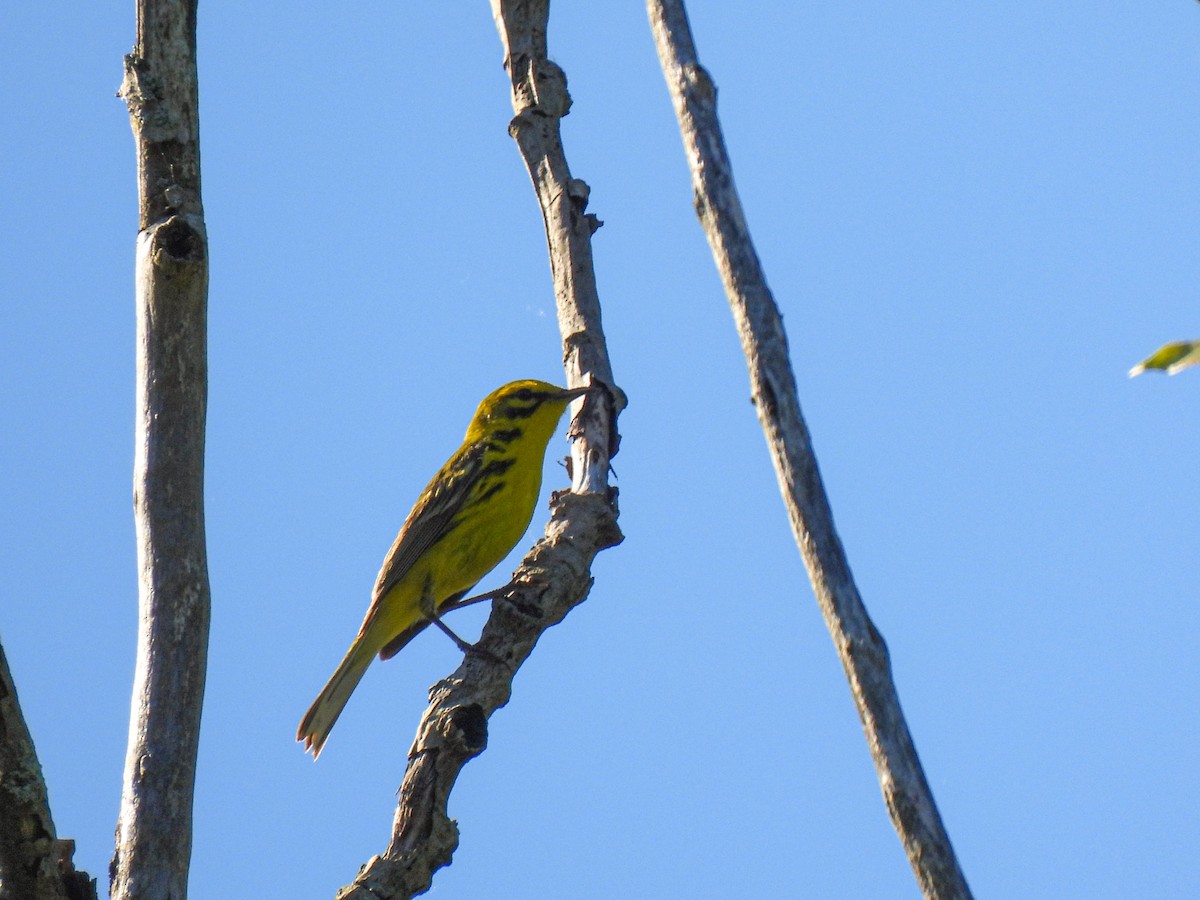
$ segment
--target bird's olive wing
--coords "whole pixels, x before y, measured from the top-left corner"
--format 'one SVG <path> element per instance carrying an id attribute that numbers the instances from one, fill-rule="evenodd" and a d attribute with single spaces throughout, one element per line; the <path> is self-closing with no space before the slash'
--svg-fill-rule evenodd
<path id="1" fill-rule="evenodd" d="M 409 572 L 421 556 L 435 544 L 452 531 L 459 521 L 459 514 L 470 497 L 482 473 L 485 443 L 476 443 L 461 448 L 434 477 L 415 503 L 389 551 L 378 576 L 372 598 L 377 601 Z"/>

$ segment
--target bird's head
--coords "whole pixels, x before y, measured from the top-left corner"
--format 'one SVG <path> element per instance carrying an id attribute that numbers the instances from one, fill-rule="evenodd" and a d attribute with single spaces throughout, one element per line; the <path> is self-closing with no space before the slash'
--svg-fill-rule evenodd
<path id="1" fill-rule="evenodd" d="M 590 391 L 589 387 L 565 389 L 544 381 L 528 379 L 511 382 L 492 392 L 481 401 L 467 433 L 468 439 L 480 439 L 498 434 L 539 435 L 548 441 L 568 403 Z"/>

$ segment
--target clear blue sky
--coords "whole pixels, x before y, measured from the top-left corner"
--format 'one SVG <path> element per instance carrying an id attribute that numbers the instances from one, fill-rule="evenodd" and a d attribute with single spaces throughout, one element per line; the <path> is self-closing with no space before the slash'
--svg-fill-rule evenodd
<path id="1" fill-rule="evenodd" d="M 908 720 L 968 878 L 979 897 L 1178 898 L 1200 896 L 1197 545 L 1200 372 L 1127 380 L 1126 369 L 1165 340 L 1199 336 L 1200 3 L 850 3 L 691 4 L 700 55 L 720 86 L 720 109 L 750 224 L 787 325 L 802 399 L 844 542 L 869 610 L 888 641 Z M 506 126 L 510 111 L 498 40 L 486 5 L 369 3 L 201 4 L 202 171 L 212 260 L 207 516 L 214 609 L 192 875 L 193 896 L 328 897 L 388 842 L 395 792 L 428 686 L 456 666 L 454 646 L 428 632 L 391 663 L 373 665 L 315 765 L 293 741 L 297 721 L 354 636 L 382 557 L 416 494 L 458 440 L 479 397 L 511 377 L 562 378 L 540 215 Z M 849 693 L 797 556 L 752 407 L 734 328 L 696 221 L 678 135 L 640 4 L 558 4 L 551 23 L 551 52 L 568 73 L 575 105 L 563 128 L 573 172 L 592 186 L 597 270 L 614 370 L 630 399 L 617 466 L 626 543 L 598 560 L 591 599 L 545 636 L 451 798 L 463 842 L 433 897 L 914 898 L 919 894 L 885 812 Z M 0 235 L 0 545 L 0 631 L 44 765 L 59 833 L 79 841 L 78 862 L 103 879 L 118 807 L 137 619 L 132 515 L 134 159 L 126 112 L 114 95 L 133 36 L 133 3 L 11 5 L 0 33 Z M 471 637 L 486 610 L 457 613 L 453 625 Z M 565 482 L 551 462 L 547 490 Z"/>

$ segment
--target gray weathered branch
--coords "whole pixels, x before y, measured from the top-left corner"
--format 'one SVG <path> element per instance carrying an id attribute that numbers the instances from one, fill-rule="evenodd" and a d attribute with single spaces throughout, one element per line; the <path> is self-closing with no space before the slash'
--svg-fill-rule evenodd
<path id="1" fill-rule="evenodd" d="M 574 492 L 602 493 L 607 489 L 608 459 L 616 450 L 615 418 L 624 404 L 623 396 L 614 386 L 603 330 L 592 257 L 591 236 L 602 224 L 596 216 L 586 212 L 590 190 L 587 184 L 571 175 L 562 145 L 559 122 L 571 106 L 565 72 L 548 58 L 547 31 L 549 0 L 491 0 L 493 16 L 503 44 L 505 70 L 509 73 L 514 117 L 508 126 L 529 172 L 543 217 L 564 352 L 564 366 L 569 387 L 595 381 L 613 390 L 606 403 L 589 403 L 571 425 Z"/>
<path id="2" fill-rule="evenodd" d="M 196 0 L 138 0 L 136 48 L 125 59 L 125 75 L 120 94 L 128 105 L 136 146 L 139 195 L 139 230 L 136 249 L 137 376 L 134 489 L 139 578 L 139 631 L 129 737 L 115 855 L 111 869 L 113 900 L 180 900 L 186 896 L 192 829 L 192 802 L 205 674 L 210 608 L 203 512 L 203 465 L 207 384 L 206 364 L 207 244 L 201 200 L 196 42 Z"/>
<path id="3" fill-rule="evenodd" d="M 458 841 L 457 827 L 447 814 L 448 796 L 463 765 L 486 747 L 488 718 L 510 698 L 512 679 L 544 630 L 558 622 L 587 595 L 591 585 L 590 566 L 596 552 L 620 542 L 614 491 L 608 485 L 609 459 L 617 450 L 616 418 L 624 399 L 612 382 L 592 264 L 590 238 L 600 221 L 585 212 L 588 186 L 570 176 L 559 136 L 559 121 L 570 105 L 564 72 L 548 60 L 546 46 L 547 2 L 492 1 L 493 11 L 504 46 L 505 65 L 512 78 L 514 116 L 510 128 L 532 177 L 544 217 L 568 386 L 598 383 L 606 389 L 590 394 L 572 420 L 572 489 L 555 495 L 545 536 L 534 546 L 493 608 L 477 646 L 452 675 L 435 685 L 410 753 L 388 850 L 368 861 L 353 883 L 338 892 L 339 900 L 390 900 L 410 897 L 428 890 L 434 871 L 450 862 Z"/>
<path id="4" fill-rule="evenodd" d="M 13 679 L 3 649 L 0 645 L 0 900 L 96 900 L 95 882 L 84 873 L 74 870 L 71 861 L 73 842 L 57 840 L 48 802 L 46 788 L 32 739 L 21 711 Z"/>
<path id="5" fill-rule="evenodd" d="M 531 652 L 542 632 L 563 619 L 569 611 L 585 599 L 591 586 L 590 565 L 596 553 L 621 541 L 612 505 L 603 494 L 557 493 L 552 504 L 552 516 L 543 537 L 526 556 L 503 596 L 496 600 L 476 647 L 480 651 L 467 654 L 455 672 L 432 687 L 429 704 L 417 731 L 400 791 L 391 842 L 384 854 L 371 858 L 352 883 L 337 893 L 338 900 L 395 900 L 412 897 L 429 889 L 434 871 L 448 864 L 458 844 L 458 829 L 447 813 L 448 796 L 462 767 L 486 748 L 488 720 L 494 711 L 509 701 L 513 676 Z"/>
<path id="6" fill-rule="evenodd" d="M 748 364 L 753 398 L 767 441 L 793 530 L 824 617 L 849 681 L 889 812 L 925 897 L 942 899 L 971 897 L 924 775 L 900 705 L 884 640 L 872 623 L 857 590 L 834 523 L 797 396 L 783 324 L 754 249 L 735 185 L 716 111 L 716 87 L 699 64 L 682 0 L 648 0 L 647 6 L 658 53 L 679 122 L 692 177 L 695 204 L 729 299 Z"/>

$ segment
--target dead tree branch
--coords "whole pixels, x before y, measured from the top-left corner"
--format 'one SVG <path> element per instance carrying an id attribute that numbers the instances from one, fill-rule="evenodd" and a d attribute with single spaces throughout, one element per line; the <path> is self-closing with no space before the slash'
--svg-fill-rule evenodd
<path id="1" fill-rule="evenodd" d="M 659 57 L 678 119 L 693 181 L 694 202 L 730 302 L 749 368 L 752 396 L 765 434 L 793 530 L 819 604 L 847 675 L 889 812 L 925 897 L 943 900 L 971 897 L 924 775 L 899 702 L 885 642 L 872 623 L 860 597 L 834 523 L 799 403 L 782 320 L 755 252 L 737 192 L 716 111 L 716 87 L 699 62 L 682 0 L 647 0 L 648 11 Z"/>
<path id="2" fill-rule="evenodd" d="M 458 842 L 458 829 L 447 813 L 448 796 L 463 765 L 486 748 L 488 718 L 510 698 L 512 679 L 542 634 L 586 598 L 592 582 L 590 565 L 597 552 L 620 542 L 615 493 L 608 485 L 609 459 L 617 450 L 616 418 L 624 399 L 612 382 L 592 264 L 590 238 L 600 221 L 586 213 L 587 185 L 571 177 L 561 145 L 558 122 L 570 105 L 564 72 L 546 57 L 547 2 L 493 0 L 493 12 L 504 44 L 505 66 L 512 78 L 515 117 L 510 126 L 534 182 L 545 223 L 568 386 L 598 383 L 607 389 L 590 394 L 571 422 L 572 488 L 555 496 L 545 535 L 527 555 L 502 597 L 495 602 L 477 647 L 452 675 L 435 685 L 410 753 L 388 850 L 368 861 L 353 883 L 338 893 L 339 900 L 388 900 L 410 897 L 428 890 L 434 871 L 449 863 Z"/>
<path id="3" fill-rule="evenodd" d="M 96 882 L 85 873 L 74 870 L 72 862 L 73 841 L 57 839 L 49 807 L 46 788 L 32 739 L 20 708 L 14 682 L 3 649 L 0 645 L 0 900 L 96 900 Z"/>
<path id="4" fill-rule="evenodd" d="M 192 803 L 206 662 L 210 609 L 203 508 L 203 466 L 207 385 L 206 332 L 208 253 L 201 198 L 196 50 L 196 0 L 138 0 L 136 48 L 125 59 L 125 75 L 120 94 L 128 105 L 136 146 L 139 198 L 139 226 L 136 255 L 137 375 L 134 501 L 139 573 L 139 632 L 129 738 L 115 854 L 111 868 L 113 900 L 163 900 L 186 897 L 192 833 Z"/>

